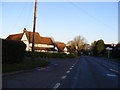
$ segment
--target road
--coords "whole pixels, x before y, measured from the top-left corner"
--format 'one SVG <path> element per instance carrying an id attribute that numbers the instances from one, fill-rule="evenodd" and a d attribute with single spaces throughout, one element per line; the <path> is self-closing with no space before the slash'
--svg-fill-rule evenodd
<path id="1" fill-rule="evenodd" d="M 76 62 L 78 60 L 75 58 L 72 59 L 48 59 L 48 61 L 49 61 L 53 64 L 58 64 L 58 66 L 55 66 L 51 65 L 48 69 L 42 70 L 37 70 L 35 69 L 29 72 L 14 74 L 16 75 L 3 76 L 2 79 L 2 88 L 53 88 L 56 83 L 62 79 L 60 78 L 65 72 L 66 74 L 66 72 L 72 64 Z"/>
<path id="2" fill-rule="evenodd" d="M 120 78 L 119 77 L 120 73 L 119 72 L 119 66 L 117 63 L 101 58 L 92 57 L 88 56 L 81 56 L 83 57 L 72 59 L 51 59 L 50 61 L 54 62 L 52 63 L 54 64 L 58 64 L 58 66 L 47 69 L 49 70 L 37 71 L 37 70 L 30 72 L 23 73 L 16 75 L 9 76 L 3 77 L 3 81 L 2 79 L 3 84 L 3 88 L 55 88 L 53 89 L 62 88 L 117 88 L 120 86 L 119 83 Z"/>
<path id="3" fill-rule="evenodd" d="M 83 56 L 85 57 L 80 58 L 75 65 L 73 63 L 73 66 L 69 69 L 70 73 L 65 75 L 67 77 L 63 79 L 65 80 L 61 80 L 61 83 L 60 81 L 58 86 L 57 84 L 59 83 L 57 83 L 55 88 L 118 88 L 120 85 L 119 81 L 120 79 L 119 77 L 120 73 L 118 72 L 119 70 L 119 65 L 116 63 L 111 61 L 105 60 L 101 58 L 97 58 L 88 56 Z"/>

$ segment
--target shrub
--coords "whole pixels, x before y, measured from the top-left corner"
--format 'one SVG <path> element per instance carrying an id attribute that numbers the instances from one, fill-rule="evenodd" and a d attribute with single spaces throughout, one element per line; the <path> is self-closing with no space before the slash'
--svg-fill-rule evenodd
<path id="1" fill-rule="evenodd" d="M 75 58 L 76 56 L 76 54 L 75 53 L 72 53 L 68 54 L 68 57 L 71 58 Z"/>
<path id="2" fill-rule="evenodd" d="M 65 53 L 54 53 L 42 52 L 35 52 L 34 55 L 35 57 L 48 58 L 63 58 L 67 57 L 67 54 Z M 32 57 L 32 52 L 30 51 L 26 51 L 26 56 L 28 57 Z"/>
<path id="3" fill-rule="evenodd" d="M 120 51 L 115 49 L 114 51 L 113 49 L 110 53 L 110 56 L 114 58 L 120 58 Z"/>
<path id="4" fill-rule="evenodd" d="M 25 54 L 26 45 L 22 42 L 21 41 L 9 40 L 2 40 L 2 55 L 3 63 L 17 63 L 21 62 Z"/>
<path id="5" fill-rule="evenodd" d="M 34 52 L 34 56 L 36 57 L 40 57 L 45 58 L 47 54 L 48 53 L 42 52 Z M 32 52 L 30 51 L 26 51 L 26 54 L 24 54 L 28 57 L 32 57 Z"/>

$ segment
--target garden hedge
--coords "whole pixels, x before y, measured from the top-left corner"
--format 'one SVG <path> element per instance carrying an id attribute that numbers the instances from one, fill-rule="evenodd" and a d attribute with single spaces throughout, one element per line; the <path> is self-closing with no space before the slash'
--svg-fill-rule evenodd
<path id="1" fill-rule="evenodd" d="M 41 52 L 36 52 L 34 53 L 35 57 L 48 58 L 67 58 L 65 57 L 71 58 L 73 58 L 77 55 L 73 53 L 67 55 L 66 53 L 55 53 Z M 32 57 L 32 52 L 30 51 L 26 51 L 26 56 L 28 57 Z"/>
<path id="2" fill-rule="evenodd" d="M 22 60 L 25 54 L 26 45 L 22 42 L 21 41 L 9 40 L 3 40 L 2 38 L 2 63 L 17 63 L 22 62 Z"/>

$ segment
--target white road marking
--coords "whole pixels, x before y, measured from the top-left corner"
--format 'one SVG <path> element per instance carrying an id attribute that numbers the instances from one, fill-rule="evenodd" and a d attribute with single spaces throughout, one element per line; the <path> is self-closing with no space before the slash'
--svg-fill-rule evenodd
<path id="1" fill-rule="evenodd" d="M 116 70 L 112 69 L 108 69 L 112 71 L 120 74 L 120 72 Z"/>
<path id="2" fill-rule="evenodd" d="M 60 85 L 60 83 L 56 83 L 56 84 L 53 88 L 53 89 L 57 89 Z"/>
<path id="3" fill-rule="evenodd" d="M 67 73 L 71 72 L 69 71 L 65 72 Z"/>
<path id="4" fill-rule="evenodd" d="M 72 67 L 74 67 L 73 65 Z"/>
<path id="5" fill-rule="evenodd" d="M 68 68 L 71 70 L 73 68 Z"/>
<path id="6" fill-rule="evenodd" d="M 113 74 L 105 74 L 108 76 L 113 76 L 111 77 L 116 76 L 118 75 Z"/>
<path id="7" fill-rule="evenodd" d="M 68 76 L 65 76 L 67 75 L 63 76 L 60 78 L 64 79 Z"/>
<path id="8" fill-rule="evenodd" d="M 105 65 L 103 66 L 107 67 L 109 66 Z"/>

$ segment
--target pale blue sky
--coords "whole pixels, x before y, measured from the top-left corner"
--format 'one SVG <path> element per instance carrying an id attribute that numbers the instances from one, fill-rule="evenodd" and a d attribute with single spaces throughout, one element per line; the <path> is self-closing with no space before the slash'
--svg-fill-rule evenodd
<path id="1" fill-rule="evenodd" d="M 49 37 L 53 37 L 55 41 L 59 41 L 67 43 L 67 42 L 71 40 L 76 36 L 80 35 L 86 38 L 89 44 L 95 40 L 102 39 L 106 42 L 104 43 L 117 43 L 118 41 L 118 3 L 116 2 L 40 2 L 38 3 L 37 16 L 37 26 L 36 31 L 40 33 L 41 36 Z M 32 31 L 33 23 L 33 11 L 34 3 L 30 2 L 5 2 L 3 3 L 2 4 L 2 21 L 3 25 L 2 30 L 2 36 L 0 37 L 4 38 L 11 34 L 21 33 L 23 29 L 24 28 L 25 28 L 30 31 Z"/>

